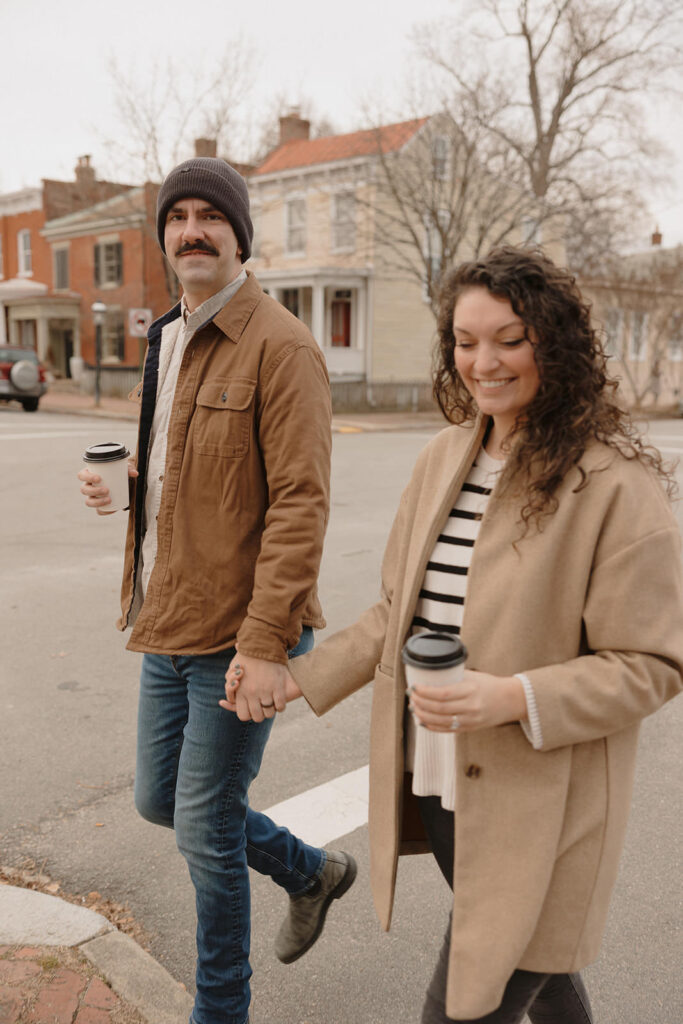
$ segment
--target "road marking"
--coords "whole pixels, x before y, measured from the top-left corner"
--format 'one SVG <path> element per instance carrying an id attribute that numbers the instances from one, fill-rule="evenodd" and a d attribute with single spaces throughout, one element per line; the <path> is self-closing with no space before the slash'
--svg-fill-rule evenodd
<path id="1" fill-rule="evenodd" d="M 367 765 L 270 807 L 263 812 L 279 825 L 284 826 L 304 841 L 315 846 L 323 846 L 367 824 L 368 808 L 369 766 Z"/>
<path id="2" fill-rule="evenodd" d="M 86 437 L 93 435 L 93 428 L 79 430 L 44 432 L 5 434 L 0 434 L 0 441 L 20 440 L 31 439 L 49 439 L 56 438 L 77 437 L 81 436 Z"/>

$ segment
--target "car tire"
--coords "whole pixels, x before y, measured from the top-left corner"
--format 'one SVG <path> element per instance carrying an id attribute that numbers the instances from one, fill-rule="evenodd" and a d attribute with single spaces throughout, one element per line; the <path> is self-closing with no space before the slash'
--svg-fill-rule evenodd
<path id="1" fill-rule="evenodd" d="M 39 403 L 39 399 L 36 397 L 21 399 L 24 411 L 29 412 L 34 412 L 38 410 Z"/>
<path id="2" fill-rule="evenodd" d="M 38 366 L 34 363 L 28 360 L 19 360 L 12 365 L 10 372 L 10 380 L 13 386 L 19 391 L 29 391 L 35 388 L 38 384 L 40 379 Z"/>

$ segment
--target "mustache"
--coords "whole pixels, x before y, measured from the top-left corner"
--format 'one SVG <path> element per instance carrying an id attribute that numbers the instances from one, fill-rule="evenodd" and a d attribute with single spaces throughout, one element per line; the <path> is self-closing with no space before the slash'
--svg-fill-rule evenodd
<path id="1" fill-rule="evenodd" d="M 196 252 L 202 252 L 210 255 L 217 256 L 219 255 L 217 249 L 208 243 L 197 240 L 195 243 L 186 243 L 176 250 L 175 254 L 177 257 L 187 253 Z"/>

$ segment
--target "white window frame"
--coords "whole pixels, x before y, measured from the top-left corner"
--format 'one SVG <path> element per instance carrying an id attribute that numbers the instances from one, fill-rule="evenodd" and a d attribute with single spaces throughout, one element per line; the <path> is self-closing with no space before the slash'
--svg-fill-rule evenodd
<path id="1" fill-rule="evenodd" d="M 18 277 L 27 277 L 33 275 L 32 260 L 31 233 L 30 229 L 21 229 L 17 234 L 18 266 Z"/>
<path id="2" fill-rule="evenodd" d="M 647 341 L 648 313 L 641 310 L 632 311 L 629 338 L 629 359 L 633 362 L 644 362 L 647 357 Z"/>
<path id="3" fill-rule="evenodd" d="M 450 148 L 448 136 L 440 134 L 434 136 L 431 143 L 432 168 L 434 180 L 439 181 L 444 181 L 448 180 L 450 168 Z"/>
<path id="4" fill-rule="evenodd" d="M 307 205 L 305 196 L 291 196 L 285 202 L 285 253 L 289 256 L 298 256 L 305 255 L 307 243 Z M 296 211 L 297 217 L 292 216 Z"/>
<path id="5" fill-rule="evenodd" d="M 332 248 L 332 253 L 354 252 L 356 248 L 356 213 L 357 205 L 355 193 L 350 190 L 343 190 L 331 196 Z"/>
<path id="6" fill-rule="evenodd" d="M 443 249 L 441 235 L 433 222 L 425 215 L 423 224 L 424 238 L 423 258 L 425 262 L 429 261 L 432 265 L 433 274 L 435 265 L 440 272 L 443 259 Z M 423 301 L 429 302 L 427 273 L 425 268 L 422 291 Z M 447 221 L 450 217 L 450 211 L 446 209 L 440 209 L 437 214 L 440 222 Z M 432 252 L 432 239 L 435 244 Z"/>
<path id="7" fill-rule="evenodd" d="M 69 245 L 61 245 L 53 247 L 53 267 L 54 291 L 69 291 L 70 283 L 69 249 Z M 61 253 L 65 254 L 66 262 L 66 284 L 60 284 L 58 280 L 58 257 Z"/>
<path id="8" fill-rule="evenodd" d="M 624 312 L 622 308 L 613 306 L 608 309 L 604 324 L 605 338 L 605 352 L 608 357 L 617 358 L 621 357 L 623 350 L 623 336 Z"/>
<path id="9" fill-rule="evenodd" d="M 671 319 L 671 331 L 667 347 L 668 360 L 671 362 L 679 362 L 683 361 L 683 312 L 673 313 Z"/>

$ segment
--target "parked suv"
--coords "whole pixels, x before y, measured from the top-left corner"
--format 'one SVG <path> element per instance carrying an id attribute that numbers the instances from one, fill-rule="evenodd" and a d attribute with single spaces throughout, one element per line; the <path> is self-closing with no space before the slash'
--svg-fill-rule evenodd
<path id="1" fill-rule="evenodd" d="M 0 401 L 16 400 L 21 403 L 25 411 L 32 412 L 38 409 L 39 399 L 46 391 L 45 371 L 34 350 L 10 346 L 0 345 Z"/>

